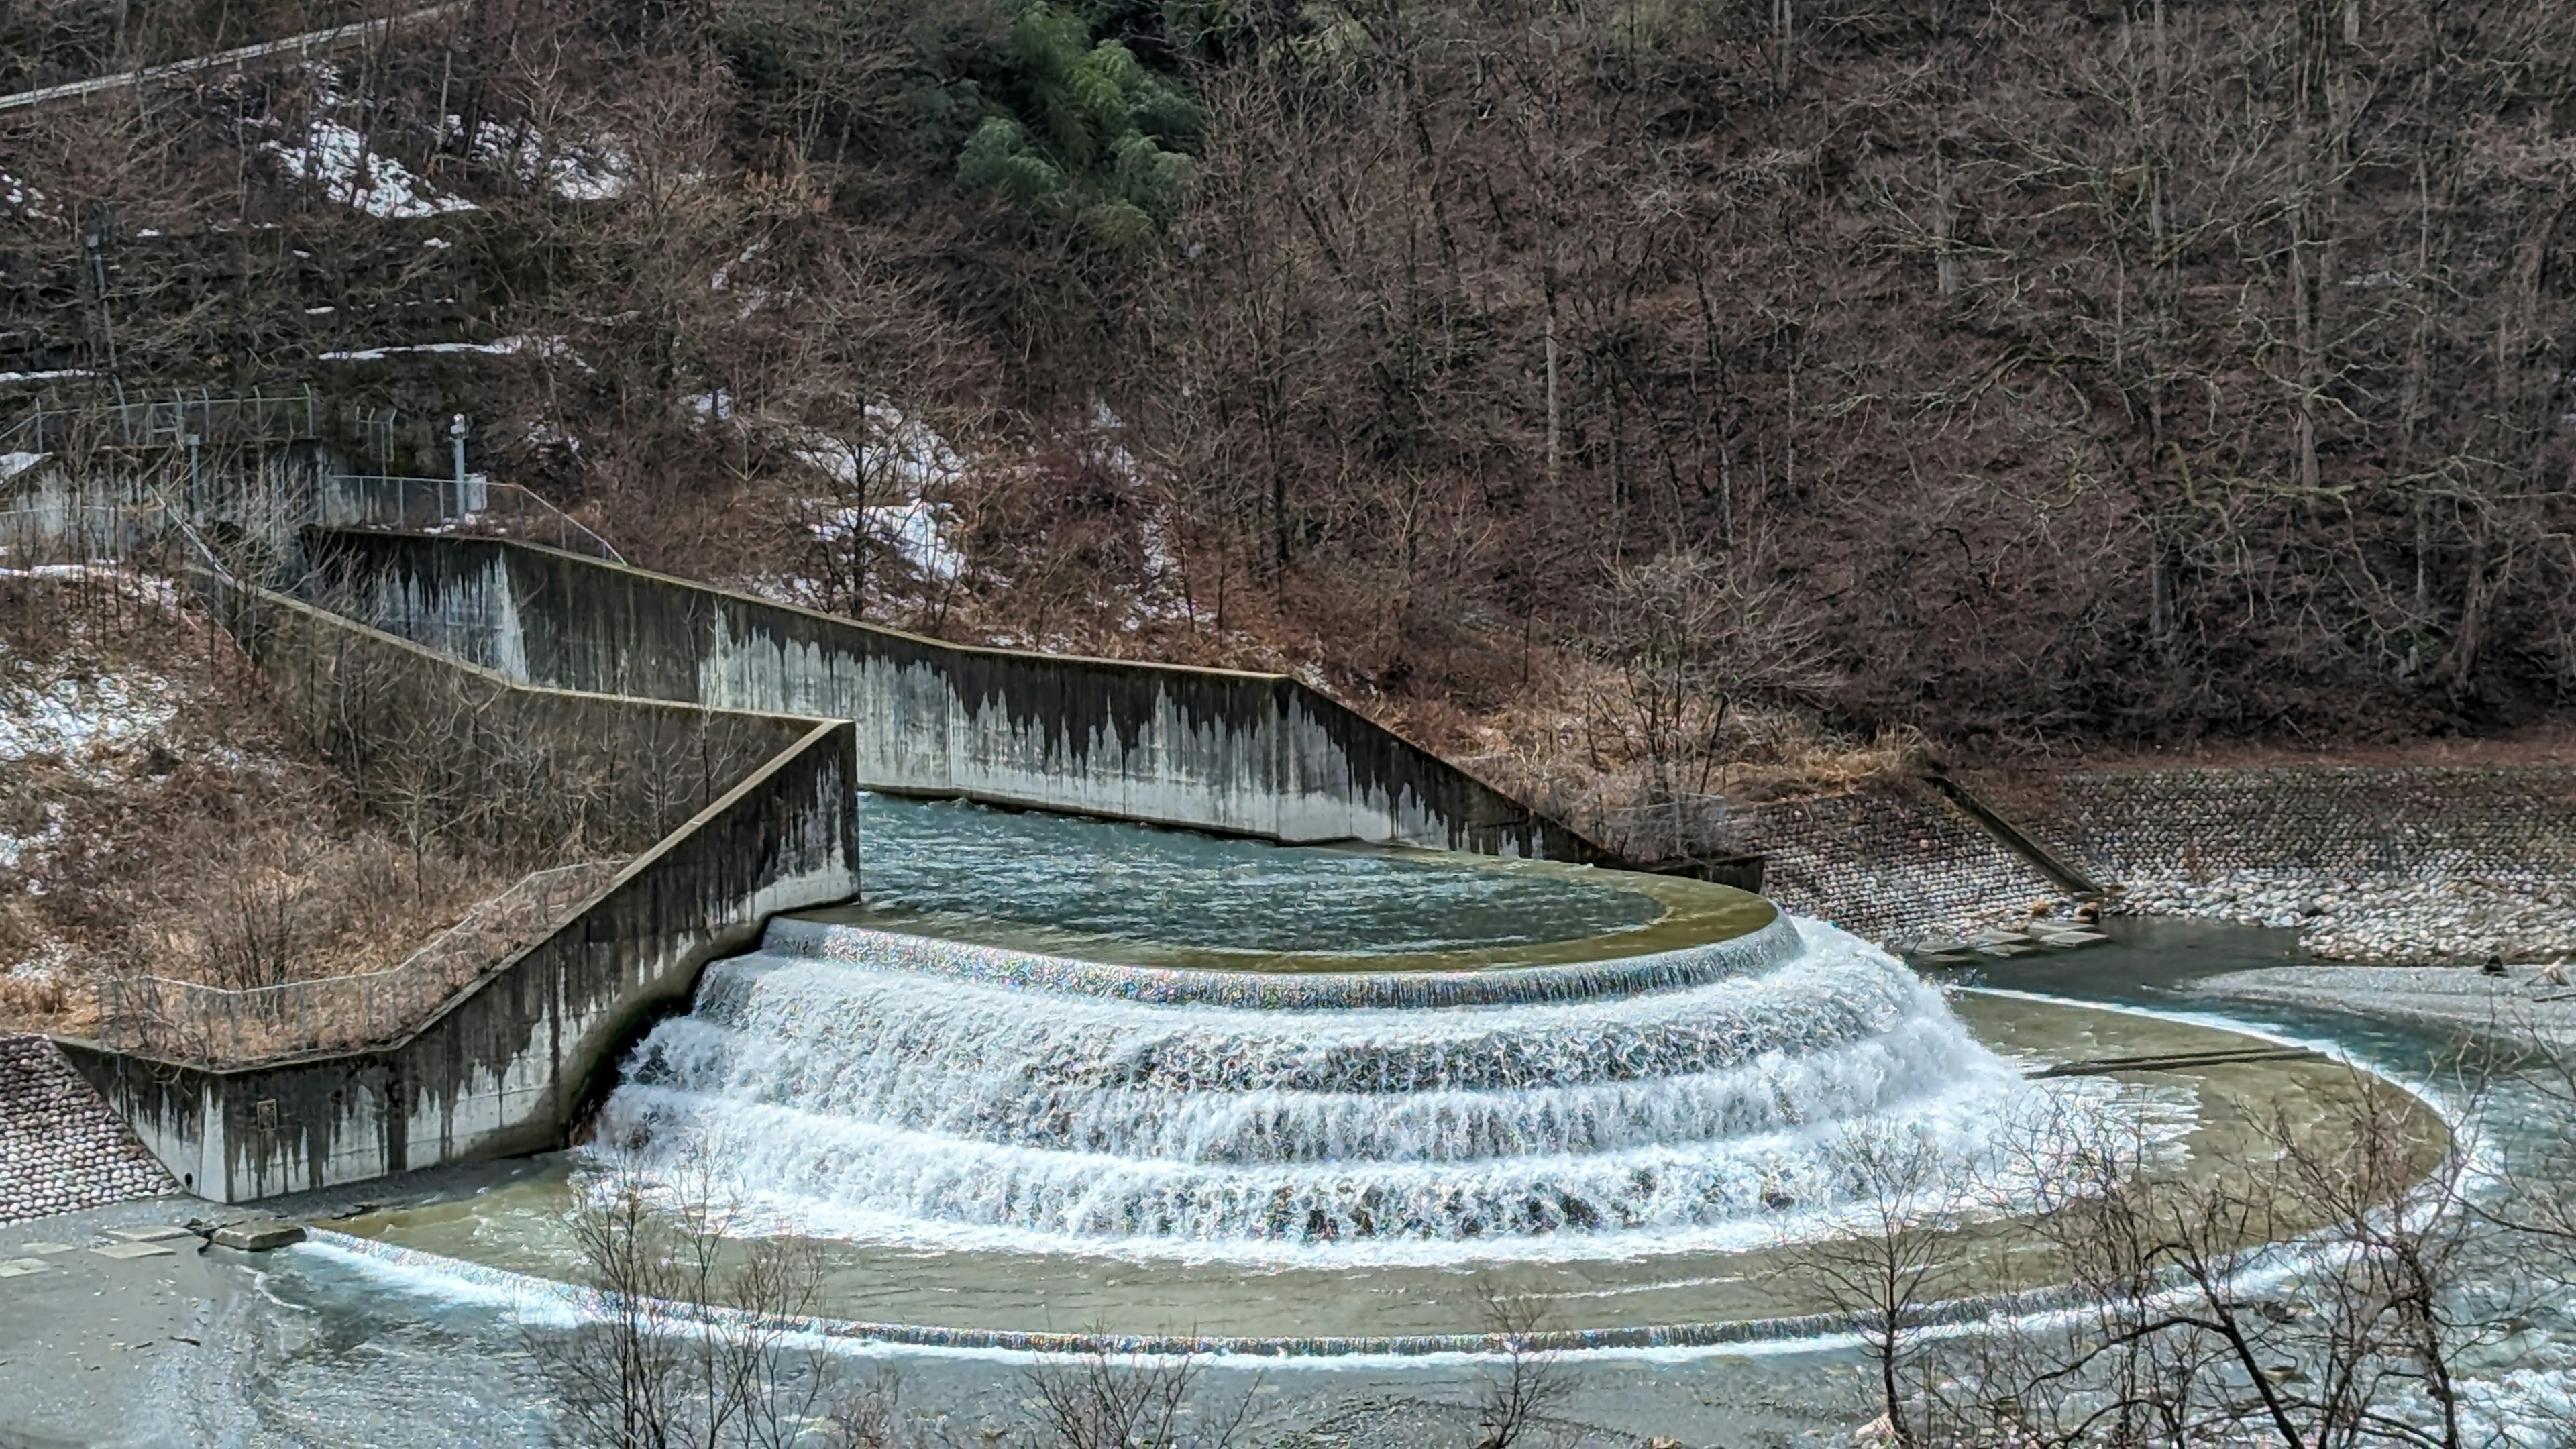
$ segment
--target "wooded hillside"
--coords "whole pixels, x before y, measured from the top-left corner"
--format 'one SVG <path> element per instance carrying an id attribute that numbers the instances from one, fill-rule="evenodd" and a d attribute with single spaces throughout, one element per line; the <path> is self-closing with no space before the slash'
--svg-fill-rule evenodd
<path id="1" fill-rule="evenodd" d="M 1253 663 L 1328 658 L 1344 690 L 1431 720 L 1488 715 L 1533 691 L 1531 660 L 1589 660 L 1632 747 L 1706 755 L 1750 706 L 1794 706 L 1858 736 L 1909 725 L 1960 748 L 2257 736 L 2318 743 L 2527 724 L 2576 694 L 2576 505 L 2569 470 L 2576 9 L 2512 3 L 1834 0 L 1018 5 L 1003 0 L 482 0 L 325 63 L 202 75 L 76 106 L 0 114 L 0 324 L 19 364 L 194 383 L 327 373 L 427 418 L 470 404 L 502 470 L 577 503 L 641 558 L 736 575 L 786 574 L 922 627 Z M 351 6 L 22 6 L 7 23 L 15 73 L 42 79 L 152 49 L 345 21 Z M 872 504 L 910 429 L 930 428 L 967 460 L 937 485 L 964 568 L 943 576 L 830 509 Z M 318 117 L 405 169 L 416 205 L 365 206 L 316 166 Z M 388 344 L 503 339 L 506 349 L 316 362 Z M 812 462 L 818 437 L 848 449 L 837 499 Z"/>

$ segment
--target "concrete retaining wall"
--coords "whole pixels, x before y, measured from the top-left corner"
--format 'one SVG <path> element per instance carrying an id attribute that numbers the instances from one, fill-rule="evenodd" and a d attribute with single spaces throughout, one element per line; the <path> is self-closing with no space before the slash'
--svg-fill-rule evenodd
<path id="1" fill-rule="evenodd" d="M 566 838 L 576 829 L 593 849 L 639 850 L 697 813 L 760 764 L 795 744 L 812 727 L 813 719 L 530 686 L 500 671 L 478 667 L 285 596 L 200 573 L 191 586 L 211 605 L 326 756 L 347 776 L 372 810 L 439 828 Z"/>
<path id="2" fill-rule="evenodd" d="M 852 720 L 860 724 L 860 784 L 869 789 L 967 798 L 1287 841 L 1357 840 L 1582 861 L 1602 854 L 1578 836 L 1291 678 L 956 646 L 538 547 L 508 541 L 317 529 L 308 537 L 309 597 L 422 644 L 451 652 L 515 679 L 576 690 Z"/>
<path id="3" fill-rule="evenodd" d="M 684 1003 L 706 961 L 749 947 L 770 914 L 849 899 L 857 892 L 856 732 L 848 722 L 808 722 L 799 739 L 643 855 L 554 933 L 500 965 L 407 1038 L 381 1048 L 223 1070 L 142 1058 L 71 1040 L 60 1046 L 182 1186 L 199 1195 L 228 1203 L 358 1181 L 409 1169 L 559 1149 L 598 1077 L 651 1016 Z"/>

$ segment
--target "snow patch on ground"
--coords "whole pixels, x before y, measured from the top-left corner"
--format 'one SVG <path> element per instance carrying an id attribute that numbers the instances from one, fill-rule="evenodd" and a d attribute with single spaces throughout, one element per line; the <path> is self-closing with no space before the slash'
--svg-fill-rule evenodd
<path id="1" fill-rule="evenodd" d="M 525 435 L 526 442 L 536 447 L 561 447 L 569 452 L 577 454 L 583 449 L 582 441 L 558 423 L 539 419 L 530 425 Z"/>
<path id="2" fill-rule="evenodd" d="M 729 289 L 734 269 L 748 264 L 757 258 L 765 249 L 765 243 L 755 243 L 742 251 L 732 262 L 720 267 L 712 274 L 709 285 L 711 290 L 721 291 Z"/>
<path id="3" fill-rule="evenodd" d="M 47 197 L 43 191 L 5 171 L 0 171 L 0 208 L 32 216 L 59 217 L 59 210 L 46 205 Z"/>
<path id="4" fill-rule="evenodd" d="M 155 675 L 119 674 L 88 678 L 64 677 L 40 684 L 0 684 L 0 762 L 16 763 L 52 756 L 77 767 L 156 733 L 168 725 L 177 710 L 170 682 Z"/>
<path id="5" fill-rule="evenodd" d="M 271 142 L 267 145 L 299 179 L 320 184 L 331 198 L 383 219 L 414 219 L 479 209 L 464 198 L 441 195 L 424 179 L 413 175 L 397 159 L 373 154 L 363 134 L 323 113 L 315 115 L 300 143 Z M 327 90 L 317 110 L 335 103 L 338 98 Z"/>
<path id="6" fill-rule="evenodd" d="M 0 482 L 12 479 L 41 463 L 50 455 L 39 452 L 0 452 Z"/>
<path id="7" fill-rule="evenodd" d="M 892 548 L 920 577 L 943 583 L 954 581 L 964 570 L 965 558 L 946 538 L 954 520 L 946 506 L 916 499 L 906 504 L 832 509 L 809 527 L 825 544 L 846 545 L 863 530 L 866 537 Z"/>
<path id="8" fill-rule="evenodd" d="M 791 437 L 791 451 L 810 466 L 834 480 L 849 496 L 892 500 L 860 506 L 827 502 L 811 529 L 824 543 L 844 545 L 861 535 L 890 547 L 923 580 L 950 583 L 963 574 L 967 559 L 954 541 L 955 511 L 928 495 L 957 484 L 967 471 L 963 459 L 942 435 L 919 419 L 889 404 L 871 404 L 863 410 L 863 435 L 857 442 L 816 429 L 798 429 Z"/>
<path id="9" fill-rule="evenodd" d="M 625 148 L 611 140 L 584 144 L 559 142 L 535 130 L 486 120 L 477 131 L 473 150 L 479 158 L 505 168 L 525 185 L 543 185 L 568 201 L 612 200 L 627 191 L 635 164 Z"/>
<path id="10" fill-rule="evenodd" d="M 25 853 L 31 849 L 42 849 L 59 843 L 63 835 L 62 808 L 58 802 L 46 805 L 46 824 L 43 830 L 33 835 L 16 835 L 0 832 L 0 869 L 16 869 Z"/>
<path id="11" fill-rule="evenodd" d="M 965 462 L 942 435 L 919 419 L 889 404 L 869 404 L 864 411 L 862 436 L 856 443 L 817 429 L 799 429 L 791 442 L 798 456 L 847 488 L 917 499 L 926 492 L 958 483 L 965 474 Z"/>
<path id="12" fill-rule="evenodd" d="M 1132 603 L 1132 612 L 1118 623 L 1123 632 L 1135 632 L 1147 621 L 1171 622 L 1189 617 L 1184 577 L 1170 538 L 1170 509 L 1158 506 L 1146 515 L 1140 527 L 1140 542 L 1144 556 L 1144 574 Z M 1126 425 L 1105 402 L 1094 400 L 1091 422 L 1097 459 L 1132 495 L 1154 497 L 1152 480 L 1146 467 L 1121 440 Z"/>
<path id="13" fill-rule="evenodd" d="M 944 583 L 955 580 L 964 569 L 964 556 L 947 540 L 947 532 L 953 521 L 944 506 L 917 500 L 904 505 L 872 507 L 866 510 L 868 527 L 874 535 L 888 540 L 904 560 L 922 576 Z"/>

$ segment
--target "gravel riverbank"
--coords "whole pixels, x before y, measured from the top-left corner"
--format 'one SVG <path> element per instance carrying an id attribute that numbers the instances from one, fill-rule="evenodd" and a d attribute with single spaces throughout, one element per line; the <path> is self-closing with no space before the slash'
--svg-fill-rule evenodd
<path id="1" fill-rule="evenodd" d="M 2410 964 L 2481 963 L 2492 953 L 2517 964 L 2576 959 L 2576 882 L 2503 879 L 2468 875 L 2359 873 L 2318 871 L 2232 871 L 2201 881 L 2132 879 L 2108 902 L 2111 910 L 2128 915 L 2177 915 L 2300 930 L 2307 950 L 2327 960 Z"/>
<path id="2" fill-rule="evenodd" d="M 2217 975 L 2192 984 L 2196 993 L 2233 1000 L 2344 1012 L 2510 1041 L 2576 1047 L 2576 988 L 2546 980 L 2541 969 L 2517 966 L 2498 978 L 2472 967 L 2321 965 L 2282 967 Z"/>

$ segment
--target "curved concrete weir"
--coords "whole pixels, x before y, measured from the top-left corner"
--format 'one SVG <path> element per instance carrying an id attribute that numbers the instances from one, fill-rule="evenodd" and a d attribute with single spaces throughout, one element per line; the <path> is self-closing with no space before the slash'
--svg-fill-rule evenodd
<path id="1" fill-rule="evenodd" d="M 691 1014 L 663 1022 L 631 1057 L 589 1155 L 472 1199 L 362 1220 L 351 1252 L 477 1259 L 486 1273 L 577 1276 L 562 1218 L 573 1194 L 616 1153 L 664 1191 L 711 1180 L 737 1209 L 734 1232 L 812 1239 L 833 1265 L 825 1306 L 846 1331 L 938 1344 L 1030 1346 L 1025 1334 L 1095 1329 L 1245 1351 L 1428 1350 L 1478 1331 L 1472 1274 L 1554 1303 L 1553 1325 L 1607 1341 L 1714 1342 L 1831 1305 L 1791 1272 L 1801 1255 L 1848 1233 L 1873 1207 L 1849 1154 L 1864 1139 L 1917 1152 L 1958 1196 L 1953 1232 L 1978 1294 L 2044 1287 L 2053 1265 L 2023 1224 L 2083 1128 L 2102 1124 L 2145 1146 L 2176 1182 L 2244 1169 L 2279 1099 L 2316 1112 L 2303 1130 L 2331 1138 L 2338 1100 L 2383 1088 L 2328 1061 L 2237 1061 L 2032 1081 L 2035 1068 L 2072 1057 L 2188 1058 L 2246 1043 L 2232 1034 L 2113 1012 L 1939 994 L 1874 946 L 1720 886 L 1416 855 L 1355 863 L 1347 853 L 1171 838 L 1158 899 L 1140 908 L 1123 867 L 1012 897 L 963 863 L 926 858 L 888 872 L 893 907 L 777 921 L 760 951 L 710 967 Z M 1390 879 L 1424 899 L 1424 911 L 1305 939 L 1303 951 L 1247 948 L 1270 927 L 1193 908 L 1195 893 L 1258 878 L 1291 899 L 1310 870 L 1316 899 L 1362 900 Z M 1112 924 L 1140 909 L 1173 922 L 1166 937 L 1046 928 L 1012 914 Z M 1549 927 L 1562 918 L 1615 924 L 1577 937 Z M 952 908 L 978 894 L 998 908 L 978 917 Z"/>

